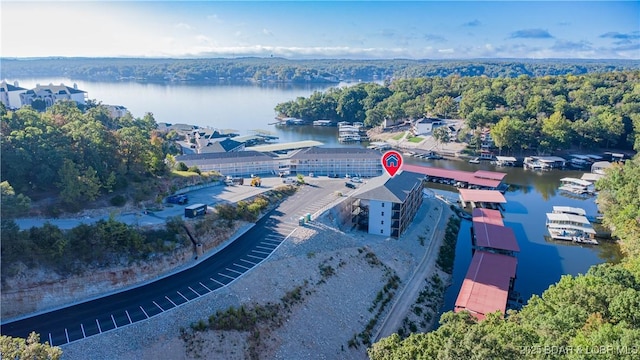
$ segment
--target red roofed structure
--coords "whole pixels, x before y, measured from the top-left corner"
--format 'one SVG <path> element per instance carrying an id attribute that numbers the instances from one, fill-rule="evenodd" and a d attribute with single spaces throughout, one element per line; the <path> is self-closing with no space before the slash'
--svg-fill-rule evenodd
<path id="1" fill-rule="evenodd" d="M 502 204 L 507 202 L 503 194 L 496 190 L 487 190 L 465 189 L 459 189 L 460 194 L 460 198 L 463 203 L 470 202 L 477 203 L 481 202 L 483 203 Z"/>
<path id="2" fill-rule="evenodd" d="M 516 252 L 520 251 L 514 232 L 511 228 L 500 225 L 476 221 L 473 221 L 473 233 L 472 242 L 475 249 L 482 250 L 512 255 Z"/>
<path id="3" fill-rule="evenodd" d="M 474 208 L 472 211 L 472 222 L 480 222 L 484 223 L 497 225 L 504 226 L 501 212 L 498 210 L 489 209 L 481 208 Z"/>
<path id="4" fill-rule="evenodd" d="M 516 273 L 517 259 L 514 257 L 481 251 L 476 251 L 474 255 L 455 304 L 454 311 L 458 312 L 466 310 L 479 320 L 483 320 L 487 314 L 500 310 L 504 314 L 506 311 L 506 307 L 509 291 L 511 289 Z"/>
<path id="5" fill-rule="evenodd" d="M 497 188 L 502 184 L 502 180 L 506 174 L 497 172 L 485 171 L 480 170 L 475 172 L 462 171 L 424 166 L 407 164 L 403 164 L 403 170 L 423 174 L 429 177 L 446 179 L 481 187 L 493 189 Z"/>

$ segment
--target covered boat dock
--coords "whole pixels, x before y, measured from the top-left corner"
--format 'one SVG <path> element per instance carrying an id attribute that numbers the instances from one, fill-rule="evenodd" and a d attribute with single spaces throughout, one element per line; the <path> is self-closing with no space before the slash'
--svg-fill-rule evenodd
<path id="1" fill-rule="evenodd" d="M 485 189 L 498 189 L 501 185 L 506 173 L 480 170 L 473 172 L 447 169 L 408 164 L 404 164 L 402 169 L 409 171 L 425 175 L 429 181 L 440 182 L 451 185 L 457 185 L 461 187 L 473 187 Z"/>
<path id="2" fill-rule="evenodd" d="M 516 274 L 517 260 L 515 257 L 481 251 L 476 251 L 473 257 L 455 304 L 454 311 L 458 312 L 466 310 L 479 320 L 483 320 L 487 314 L 500 311 L 505 315 L 509 292 L 512 288 Z"/>
<path id="3" fill-rule="evenodd" d="M 492 209 L 500 209 L 502 205 L 507 202 L 504 196 L 500 191 L 494 190 L 461 189 L 459 189 L 460 195 L 460 200 L 463 207 L 466 207 L 469 202 L 473 208 L 480 207 Z"/>

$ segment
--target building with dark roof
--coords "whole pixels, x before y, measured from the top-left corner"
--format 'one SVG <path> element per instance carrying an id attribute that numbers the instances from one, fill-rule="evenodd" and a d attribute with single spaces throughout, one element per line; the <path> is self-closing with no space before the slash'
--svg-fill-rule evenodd
<path id="1" fill-rule="evenodd" d="M 389 236 L 399 238 L 411 223 L 423 200 L 422 192 L 423 188 L 423 175 L 406 171 L 402 171 L 393 177 L 385 175 L 372 179 L 361 188 L 353 197 L 351 213 L 353 223 L 372 234 Z"/>
<path id="2" fill-rule="evenodd" d="M 244 143 L 228 138 L 217 140 L 209 140 L 204 147 L 198 148 L 198 153 L 225 152 L 231 152 L 244 151 L 245 147 Z"/>
<path id="3" fill-rule="evenodd" d="M 312 172 L 316 175 L 343 177 L 347 175 L 365 177 L 375 177 L 381 175 L 383 171 L 380 152 L 371 149 L 355 148 L 332 148 L 310 147 L 299 151 L 290 156 L 290 169 L 291 173 L 297 173 L 306 174 Z"/>
<path id="4" fill-rule="evenodd" d="M 5 81 L 0 82 L 0 102 L 8 109 L 17 109 L 22 106 L 22 102 L 20 96 L 21 94 L 26 93 L 27 89 L 19 87 L 17 80 L 13 85 L 9 84 Z"/>
<path id="5" fill-rule="evenodd" d="M 235 152 L 217 152 L 197 154 L 182 155 L 176 157 L 176 161 L 185 163 L 189 167 L 196 166 L 202 171 L 216 171 L 224 175 L 235 176 L 246 176 L 264 174 L 275 174 L 278 167 L 278 163 L 273 157 L 254 151 L 239 151 Z"/>
<path id="6" fill-rule="evenodd" d="M 51 84 L 47 85 L 42 85 L 38 84 L 35 88 L 28 90 L 20 95 L 22 105 L 32 105 L 35 100 L 42 100 L 47 108 L 53 105 L 56 101 L 67 100 L 75 101 L 78 104 L 84 105 L 87 97 L 87 92 L 78 89 L 75 83 L 73 87 L 65 86 L 64 84 L 56 85 Z"/>

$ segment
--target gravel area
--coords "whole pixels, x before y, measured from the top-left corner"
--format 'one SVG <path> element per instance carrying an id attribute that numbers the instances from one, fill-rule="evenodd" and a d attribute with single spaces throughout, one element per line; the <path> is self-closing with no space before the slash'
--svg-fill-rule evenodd
<path id="1" fill-rule="evenodd" d="M 376 313 L 369 310 L 378 294 L 387 282 L 389 271 L 400 278 L 402 287 L 422 259 L 426 246 L 412 236 L 404 236 L 398 240 L 351 230 L 343 231 L 334 227 L 326 216 L 296 230 L 268 259 L 226 287 L 148 320 L 62 346 L 64 360 L 81 359 L 192 359 L 196 358 L 215 359 L 246 359 L 250 334 L 234 331 L 208 331 L 195 333 L 192 344 L 187 345 L 180 335 L 180 327 L 191 333 L 190 324 L 207 318 L 218 310 L 224 311 L 231 306 L 278 303 L 285 293 L 299 286 L 304 286 L 302 301 L 292 306 L 284 316 L 283 324 L 264 335 L 258 352 L 263 359 L 366 359 L 366 346 L 350 347 L 348 341 L 362 331 Z M 433 215 L 442 204 L 426 198 L 420 213 L 429 215 L 416 219 L 407 233 L 412 234 L 412 229 L 419 228 L 421 233 L 427 234 L 435 228 Z M 373 265 L 366 253 L 373 253 L 382 264 Z M 334 269 L 329 273 L 321 271 L 321 267 Z"/>

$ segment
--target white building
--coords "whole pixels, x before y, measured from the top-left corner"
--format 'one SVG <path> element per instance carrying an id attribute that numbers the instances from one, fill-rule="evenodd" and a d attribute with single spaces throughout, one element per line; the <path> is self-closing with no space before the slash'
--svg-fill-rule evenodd
<path id="1" fill-rule="evenodd" d="M 9 84 L 5 81 L 0 82 L 0 102 L 8 109 L 17 109 L 22 106 L 21 95 L 27 91 L 27 89 L 19 87 L 17 80 L 13 85 Z"/>
<path id="2" fill-rule="evenodd" d="M 422 192 L 424 175 L 407 171 L 403 171 L 392 178 L 386 175 L 372 179 L 361 188 L 359 192 L 352 196 L 355 200 L 352 203 L 351 213 L 353 216 L 352 220 L 355 225 L 367 229 L 368 233 L 399 238 L 411 223 L 423 200 Z"/>
<path id="3" fill-rule="evenodd" d="M 126 107 L 119 105 L 103 105 L 107 110 L 109 114 L 109 115 L 112 119 L 116 119 L 124 116 L 128 113 L 128 109 Z"/>
<path id="4" fill-rule="evenodd" d="M 35 88 L 28 90 L 20 95 L 22 105 L 32 105 L 34 101 L 39 100 L 44 101 L 45 105 L 47 108 L 53 105 L 56 101 L 65 100 L 71 100 L 79 104 L 85 105 L 87 96 L 88 96 L 87 92 L 78 89 L 76 83 L 72 88 L 61 83 L 60 85 L 55 85 L 51 84 L 42 86 L 39 83 Z"/>

